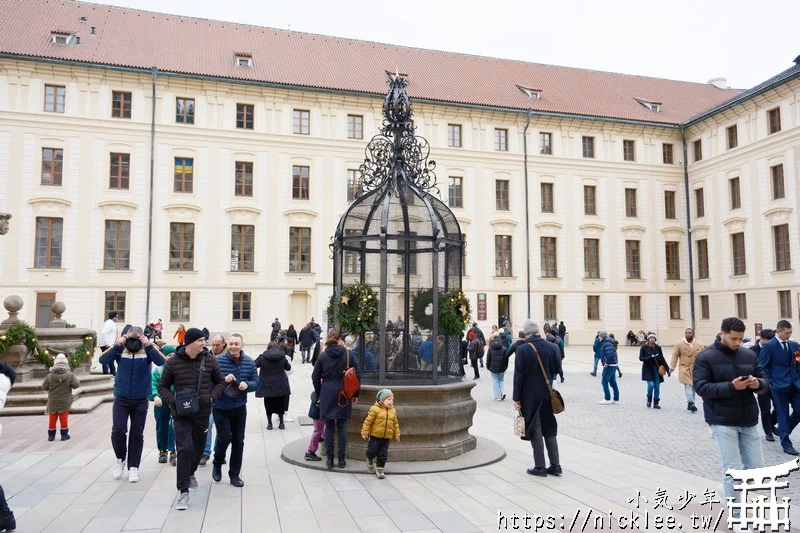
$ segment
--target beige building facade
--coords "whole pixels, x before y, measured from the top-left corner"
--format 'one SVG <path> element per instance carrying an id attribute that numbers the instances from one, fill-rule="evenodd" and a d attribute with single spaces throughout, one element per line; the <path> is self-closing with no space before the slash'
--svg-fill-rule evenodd
<path id="1" fill-rule="evenodd" d="M 46 323 L 53 299 L 67 303 L 67 321 L 98 329 L 110 309 L 122 313 L 127 324 L 163 319 L 168 339 L 179 324 L 242 333 L 249 343 L 266 343 L 273 318 L 300 329 L 312 316 L 321 321 L 332 289 L 331 237 L 354 192 L 366 142 L 380 130 L 381 95 L 197 76 L 2 53 L 0 57 L 0 210 L 13 214 L 9 233 L 0 240 L 0 298 L 17 293 L 27 302 L 20 316 L 31 323 Z M 724 316 L 740 315 L 749 327 L 797 317 L 800 276 L 793 267 L 798 249 L 798 174 L 800 170 L 800 112 L 798 72 L 788 72 L 785 79 L 726 104 L 679 123 L 534 112 L 527 132 L 530 232 L 531 316 L 565 321 L 573 344 L 589 344 L 601 328 L 615 333 L 621 342 L 628 330 L 654 331 L 669 345 L 694 321 L 701 338 L 710 339 Z M 516 331 L 528 314 L 523 135 L 526 110 L 419 100 L 415 102 L 416 130 L 430 141 L 440 192 L 459 219 L 467 244 L 464 283 L 475 316 L 479 294 L 487 300 L 486 328 L 501 315 L 510 315 Z M 658 102 L 638 102 L 658 116 Z"/>

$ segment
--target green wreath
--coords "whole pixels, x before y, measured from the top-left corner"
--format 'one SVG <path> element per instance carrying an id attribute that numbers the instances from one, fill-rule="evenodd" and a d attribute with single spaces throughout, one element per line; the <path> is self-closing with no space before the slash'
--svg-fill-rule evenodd
<path id="1" fill-rule="evenodd" d="M 461 289 L 452 289 L 448 292 L 439 294 L 439 304 L 438 308 L 439 316 L 438 325 L 441 333 L 448 335 L 457 335 L 463 332 L 464 328 L 471 320 L 471 309 L 469 300 Z M 433 326 L 433 318 L 432 313 L 427 315 L 426 311 L 433 301 L 433 294 L 432 289 L 420 289 L 415 293 L 412 306 L 412 317 L 417 325 L 424 330 L 431 330 Z"/>
<path id="2" fill-rule="evenodd" d="M 34 355 L 35 359 L 47 368 L 53 367 L 54 358 L 50 355 L 50 351 L 39 343 L 35 329 L 27 323 L 22 322 L 11 326 L 0 337 L 0 353 L 7 352 L 10 347 L 21 344 L 26 346 L 30 352 Z M 74 369 L 82 365 L 93 352 L 96 345 L 96 339 L 94 335 L 88 335 L 83 337 L 81 345 L 73 351 L 65 352 L 70 368 Z"/>
<path id="3" fill-rule="evenodd" d="M 356 284 L 343 287 L 339 299 L 335 320 L 341 330 L 348 333 L 358 335 L 377 328 L 378 312 L 378 299 L 372 288 L 365 284 Z M 330 297 L 328 308 L 328 315 L 333 317 L 333 296 Z"/>

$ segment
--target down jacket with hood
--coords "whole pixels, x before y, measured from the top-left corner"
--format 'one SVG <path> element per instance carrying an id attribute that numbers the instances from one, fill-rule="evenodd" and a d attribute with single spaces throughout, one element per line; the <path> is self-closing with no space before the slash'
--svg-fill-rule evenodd
<path id="1" fill-rule="evenodd" d="M 339 402 L 339 394 L 342 388 L 343 380 L 343 373 L 346 369 L 347 351 L 344 346 L 334 345 L 326 348 L 315 365 L 312 375 L 312 383 L 320 401 L 320 419 L 345 419 L 350 418 L 352 409 L 352 400 Z M 349 365 L 355 368 L 360 381 L 362 378 L 359 369 L 359 363 L 351 351 Z M 358 397 L 358 392 L 354 395 Z"/>
<path id="2" fill-rule="evenodd" d="M 258 386 L 256 392 L 256 397 L 280 397 L 290 395 L 290 388 L 288 376 L 286 372 L 291 370 L 291 365 L 284 351 L 280 348 L 270 348 L 261 354 L 255 361 L 255 365 L 259 370 L 259 377 Z"/>
<path id="3" fill-rule="evenodd" d="M 496 373 L 501 373 L 506 371 L 508 367 L 508 361 L 510 354 L 506 355 L 507 351 L 502 338 L 502 334 L 498 334 L 491 339 L 487 355 L 486 365 L 489 372 Z"/>
<path id="4" fill-rule="evenodd" d="M 166 404 L 170 406 L 173 417 L 175 416 L 174 404 L 175 400 L 175 392 L 184 389 L 196 390 L 199 372 L 203 372 L 199 388 L 200 411 L 196 416 L 200 418 L 209 416 L 212 402 L 218 400 L 223 393 L 225 386 L 224 377 L 221 372 L 217 359 L 205 348 L 195 359 L 191 359 L 185 352 L 185 346 L 180 346 L 175 353 L 166 363 L 160 380 L 158 384 L 158 394 Z M 203 361 L 202 368 L 200 362 Z"/>
<path id="5" fill-rule="evenodd" d="M 56 414 L 70 411 L 72 404 L 72 389 L 76 389 L 80 387 L 80 383 L 76 376 L 69 370 L 63 371 L 54 370 L 49 373 L 42 383 L 43 390 L 48 391 L 48 400 L 46 410 L 47 414 Z"/>
<path id="6" fill-rule="evenodd" d="M 376 401 L 371 407 L 362 426 L 361 433 L 362 437 L 368 436 L 377 438 L 390 439 L 400 436 L 400 429 L 395 407 L 388 408 L 380 402 Z"/>

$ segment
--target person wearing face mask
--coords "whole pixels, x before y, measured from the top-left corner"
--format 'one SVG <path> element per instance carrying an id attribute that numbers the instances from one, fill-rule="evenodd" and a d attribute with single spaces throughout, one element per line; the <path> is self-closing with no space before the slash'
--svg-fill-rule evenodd
<path id="1" fill-rule="evenodd" d="M 114 479 L 120 479 L 124 471 L 126 459 L 129 472 L 128 482 L 134 483 L 139 481 L 139 469 L 144 439 L 143 434 L 147 416 L 151 391 L 151 365 L 162 366 L 165 360 L 161 353 L 149 341 L 140 327 L 132 327 L 114 343 L 100 358 L 100 364 L 107 365 L 116 362 L 117 372 L 115 376 L 112 431 L 111 439 L 116 458 L 113 474 Z M 130 419 L 130 429 L 127 427 Z"/>
<path id="2" fill-rule="evenodd" d="M 198 466 L 205 466 L 210 458 L 212 449 L 213 434 L 213 430 L 215 423 L 213 409 L 210 415 L 205 447 Z M 211 347 L 210 354 L 216 357 L 223 354 L 227 348 L 227 344 L 223 335 L 216 335 L 211 338 Z"/>

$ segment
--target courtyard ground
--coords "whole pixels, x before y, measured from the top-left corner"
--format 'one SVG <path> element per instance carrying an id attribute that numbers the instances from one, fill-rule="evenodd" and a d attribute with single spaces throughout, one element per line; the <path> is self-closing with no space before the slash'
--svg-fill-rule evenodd
<path id="1" fill-rule="evenodd" d="M 242 476 L 247 485 L 242 489 L 211 481 L 211 465 L 198 469 L 199 491 L 193 494 L 189 511 L 175 512 L 175 467 L 157 464 L 153 417 L 148 418 L 140 483 L 112 480 L 113 456 L 110 444 L 110 403 L 88 414 L 71 416 L 72 441 L 47 443 L 45 416 L 2 418 L 4 429 L 0 442 L 0 481 L 16 514 L 19 532 L 219 532 L 251 531 L 268 532 L 465 532 L 514 529 L 513 516 L 552 515 L 552 531 L 622 531 L 637 528 L 617 521 L 617 515 L 635 516 L 639 530 L 656 530 L 656 514 L 687 531 L 724 531 L 726 516 L 720 503 L 702 504 L 706 490 L 716 490 L 721 500 L 719 455 L 700 412 L 687 413 L 682 388 L 673 377 L 664 384 L 661 411 L 646 408 L 637 349 L 621 348 L 621 404 L 610 406 L 597 405 L 602 396 L 599 378 L 588 375 L 592 358 L 590 347 L 567 348 L 564 383 L 559 385 L 568 409 L 558 417 L 563 477 L 536 478 L 525 473 L 532 464 L 530 444 L 513 437 L 511 394 L 513 363 L 506 375 L 507 401 L 493 401 L 489 373 L 483 373 L 473 393 L 479 405 L 471 432 L 504 445 L 507 455 L 502 461 L 482 468 L 439 474 L 393 475 L 390 462 L 385 481 L 366 474 L 313 471 L 285 463 L 279 456 L 284 443 L 309 435 L 312 428 L 289 422 L 285 431 L 266 431 L 263 404 L 251 397 Z M 311 365 L 297 365 L 291 379 L 293 390 L 290 413 L 295 419 L 306 411 L 310 389 Z M 766 466 L 788 461 L 777 443 L 763 443 Z M 788 477 L 790 488 L 778 494 L 795 500 L 800 491 L 800 473 Z M 665 490 L 667 509 L 656 497 L 655 491 Z M 800 524 L 797 507 L 790 515 Z M 536 530 L 533 517 L 526 530 Z M 612 512 L 614 528 L 606 519 Z"/>

